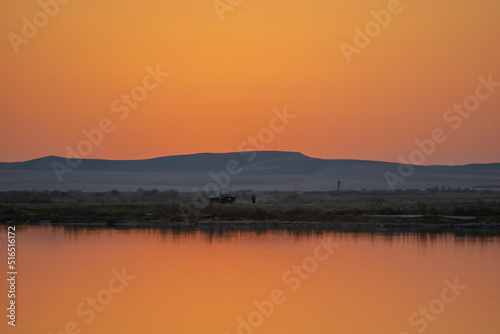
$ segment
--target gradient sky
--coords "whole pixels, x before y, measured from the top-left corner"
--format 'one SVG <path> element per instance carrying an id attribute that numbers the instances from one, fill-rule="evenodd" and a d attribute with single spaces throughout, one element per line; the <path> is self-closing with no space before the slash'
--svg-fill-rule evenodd
<path id="1" fill-rule="evenodd" d="M 34 0 L 1 0 L 0 5 L 0 59 L 1 87 L 0 161 L 22 161 L 49 155 L 67 156 L 67 146 L 74 148 L 85 139 L 81 131 L 97 128 L 103 119 L 110 119 L 114 130 L 92 147 L 88 158 L 138 159 L 177 154 L 237 151 L 243 141 L 269 126 L 274 107 L 297 116 L 265 146 L 266 150 L 299 151 L 314 157 L 399 161 L 399 156 L 408 157 L 417 147 L 414 140 L 430 138 L 434 128 L 442 128 L 448 138 L 425 158 L 424 164 L 462 164 L 478 162 L 500 162 L 500 86 L 455 130 L 442 118 L 446 110 L 475 92 L 479 75 L 500 81 L 500 3 L 496 0 L 401 1 L 401 11 L 363 48 L 348 63 L 340 47 L 342 42 L 354 45 L 355 27 L 361 28 L 374 19 L 369 12 L 387 9 L 389 1 L 315 0 L 245 0 L 226 13 L 222 22 L 211 0 L 104 0 L 72 0 L 65 4 L 32 36 L 16 47 L 11 43 L 13 33 L 22 36 L 24 18 L 33 23 L 33 16 L 43 21 L 39 2 Z M 111 108 L 112 102 L 142 83 L 148 67 L 156 68 L 171 74 L 122 120 Z"/>

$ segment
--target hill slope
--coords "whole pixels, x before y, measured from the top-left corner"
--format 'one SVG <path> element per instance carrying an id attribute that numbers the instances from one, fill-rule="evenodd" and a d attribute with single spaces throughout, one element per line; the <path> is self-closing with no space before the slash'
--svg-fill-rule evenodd
<path id="1" fill-rule="evenodd" d="M 211 153 L 161 157 L 143 160 L 116 160 L 84 159 L 76 166 L 65 171 L 59 180 L 53 168 L 54 164 L 68 167 L 66 158 L 51 156 L 17 163 L 0 163 L 0 191 L 14 190 L 43 189 L 55 190 L 80 189 L 90 191 L 117 189 L 124 190 L 135 190 L 140 187 L 149 188 L 186 190 L 201 189 L 209 182 L 219 182 L 222 186 L 234 189 L 275 190 L 325 190 L 336 189 L 337 180 L 342 180 L 343 189 L 390 189 L 386 176 L 391 175 L 398 178 L 393 187 L 403 189 L 442 186 L 463 187 L 500 185 L 500 164 L 475 164 L 460 166 L 415 166 L 414 172 L 408 177 L 400 178 L 398 171 L 399 164 L 386 162 L 355 160 L 341 160 L 312 158 L 297 152 L 267 151 L 257 152 Z M 232 176 L 228 178 L 228 172 L 237 170 Z"/>

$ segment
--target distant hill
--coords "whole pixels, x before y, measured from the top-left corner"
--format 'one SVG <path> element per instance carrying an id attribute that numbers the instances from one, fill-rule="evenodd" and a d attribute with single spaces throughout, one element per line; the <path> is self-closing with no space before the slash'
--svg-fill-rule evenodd
<path id="1" fill-rule="evenodd" d="M 251 158 L 251 153 L 200 153 L 197 154 L 170 156 L 141 160 L 113 160 L 91 159 L 83 159 L 77 169 L 80 171 L 133 172 L 188 173 L 205 173 L 225 169 L 228 161 L 235 160 L 241 165 L 250 165 L 246 159 Z M 251 164 L 260 165 L 267 165 L 267 168 L 285 167 L 290 164 L 317 161 L 323 161 L 320 159 L 316 159 L 308 157 L 300 153 L 292 152 L 268 151 L 257 152 Z M 22 162 L 10 163 L 0 163 L 0 169 L 19 170 L 48 171 L 53 171 L 52 162 L 58 162 L 62 164 L 66 164 L 66 159 L 61 157 L 51 156 Z"/>
<path id="2" fill-rule="evenodd" d="M 55 190 L 78 189 L 91 191 L 116 189 L 127 190 L 134 190 L 140 187 L 148 188 L 188 190 L 202 187 L 214 179 L 208 175 L 226 171 L 229 162 L 242 168 L 238 175 L 231 176 L 230 185 L 231 189 L 302 190 L 325 190 L 336 189 L 337 180 L 341 180 L 343 189 L 389 189 L 387 174 L 398 176 L 398 163 L 356 160 L 322 159 L 309 157 L 299 152 L 265 151 L 258 152 L 206 153 L 162 157 L 142 160 L 117 160 L 85 159 L 69 173 L 64 173 L 63 182 L 59 182 L 53 170 L 53 164 L 66 165 L 66 158 L 53 156 L 21 162 L 9 163 L 0 163 L 0 191 L 12 190 L 43 189 Z M 463 187 L 500 185 L 500 163 L 474 164 L 460 166 L 416 166 L 412 174 L 395 183 L 395 188 L 405 189 L 414 188 L 424 189 L 428 187 L 441 186 Z"/>

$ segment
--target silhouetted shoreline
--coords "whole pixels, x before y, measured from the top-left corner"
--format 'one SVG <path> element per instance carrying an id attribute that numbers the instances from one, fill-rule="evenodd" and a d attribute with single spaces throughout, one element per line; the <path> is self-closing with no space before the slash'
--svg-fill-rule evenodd
<path id="1" fill-rule="evenodd" d="M 258 192 L 246 191 L 234 192 L 237 201 L 233 204 L 207 203 L 199 201 L 201 193 L 186 193 L 154 190 L 141 193 L 123 193 L 116 191 L 101 193 L 16 193 L 0 196 L 0 224 L 70 226 L 79 226 L 164 227 L 178 227 L 197 228 L 209 226 L 225 229 L 271 228 L 319 230 L 323 229 L 380 231 L 385 230 L 411 231 L 426 230 L 454 230 L 459 229 L 493 231 L 500 231 L 500 192 L 487 191 L 434 193 L 430 192 L 375 193 L 300 192 Z"/>

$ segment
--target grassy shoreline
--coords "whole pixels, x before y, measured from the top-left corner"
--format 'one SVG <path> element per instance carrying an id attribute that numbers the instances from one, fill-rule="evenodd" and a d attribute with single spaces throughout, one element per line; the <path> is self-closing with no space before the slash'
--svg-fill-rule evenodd
<path id="1" fill-rule="evenodd" d="M 244 226 L 249 225 L 290 227 L 299 226 L 306 228 L 375 228 L 379 229 L 406 226 L 418 226 L 442 228 L 478 228 L 500 230 L 500 192 L 457 192 L 437 193 L 415 192 L 389 193 L 362 193 L 342 194 L 322 192 L 309 193 L 291 192 L 236 192 L 237 202 L 233 204 L 215 204 L 197 205 L 193 200 L 197 194 L 187 193 L 150 191 L 139 194 L 135 193 L 121 193 L 114 191 L 106 193 L 83 193 L 71 194 L 59 192 L 43 193 L 16 193 L 0 196 L 0 223 L 67 225 L 104 225 L 108 226 L 121 225 L 150 226 L 154 225 L 171 226 L 196 226 L 207 224 Z M 257 195 L 257 203 L 251 204 L 251 195 Z"/>

